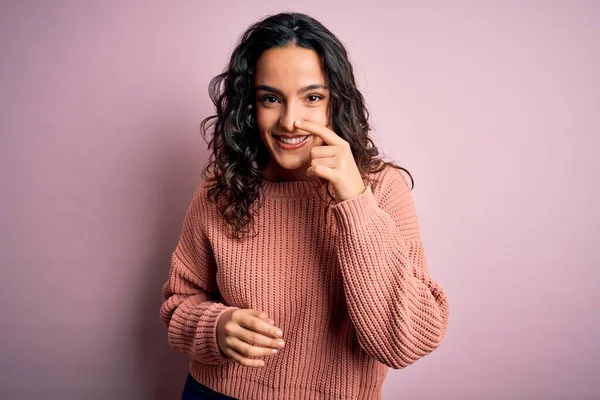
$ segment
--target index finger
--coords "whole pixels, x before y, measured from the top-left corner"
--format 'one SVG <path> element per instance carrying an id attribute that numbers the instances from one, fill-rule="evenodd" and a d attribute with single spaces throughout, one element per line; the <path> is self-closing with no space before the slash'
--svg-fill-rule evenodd
<path id="1" fill-rule="evenodd" d="M 260 333 L 266 334 L 276 338 L 282 337 L 282 333 L 280 329 L 270 324 L 262 319 L 255 317 L 251 315 L 245 315 L 247 316 L 237 323 L 246 328 L 254 331 Z"/>
<path id="2" fill-rule="evenodd" d="M 339 145 L 344 143 L 345 141 L 331 130 L 328 128 L 310 121 L 302 120 L 298 120 L 293 123 L 299 129 L 304 130 L 313 134 L 321 138 L 326 144 L 331 145 Z"/>

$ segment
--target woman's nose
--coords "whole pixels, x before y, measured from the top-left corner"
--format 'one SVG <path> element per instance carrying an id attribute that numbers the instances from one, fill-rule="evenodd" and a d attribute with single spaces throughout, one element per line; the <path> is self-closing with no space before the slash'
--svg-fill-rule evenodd
<path id="1" fill-rule="evenodd" d="M 293 104 L 287 104 L 280 118 L 279 123 L 281 129 L 291 133 L 295 130 L 294 123 L 295 120 L 301 119 L 301 115 L 300 115 L 298 107 Z"/>

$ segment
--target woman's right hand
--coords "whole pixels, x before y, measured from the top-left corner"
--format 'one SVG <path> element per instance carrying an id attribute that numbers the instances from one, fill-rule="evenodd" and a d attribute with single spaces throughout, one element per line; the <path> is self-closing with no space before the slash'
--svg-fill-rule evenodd
<path id="1" fill-rule="evenodd" d="M 282 334 L 281 330 L 274 325 L 274 321 L 270 319 L 266 313 L 262 311 L 251 309 L 237 309 L 230 310 L 221 315 L 217 324 L 217 338 L 219 347 L 224 354 L 244 366 L 259 367 L 265 364 L 263 360 L 253 359 L 247 357 L 258 357 L 269 356 L 277 353 L 283 346 Z"/>

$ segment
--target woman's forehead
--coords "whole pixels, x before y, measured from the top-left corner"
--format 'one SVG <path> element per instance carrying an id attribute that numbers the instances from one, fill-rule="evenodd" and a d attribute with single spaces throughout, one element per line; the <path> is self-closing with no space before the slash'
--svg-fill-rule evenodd
<path id="1" fill-rule="evenodd" d="M 321 65 L 320 57 L 314 50 L 293 46 L 269 49 L 263 53 L 257 62 L 255 77 L 255 86 L 262 85 L 274 87 L 284 91 L 289 90 L 295 91 L 306 86 L 317 84 L 325 85 L 325 81 Z"/>

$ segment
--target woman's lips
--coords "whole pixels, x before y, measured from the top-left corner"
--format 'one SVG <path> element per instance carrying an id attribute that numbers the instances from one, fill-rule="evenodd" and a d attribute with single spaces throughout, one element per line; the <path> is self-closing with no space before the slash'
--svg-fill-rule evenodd
<path id="1" fill-rule="evenodd" d="M 294 150 L 299 148 L 305 145 L 309 141 L 312 136 L 313 135 L 295 135 L 291 136 L 285 135 L 273 135 L 277 138 L 275 140 L 277 144 L 281 149 L 288 150 Z M 294 138 L 295 137 L 305 137 L 303 136 L 307 137 L 302 141 L 303 142 L 290 144 L 291 143 L 285 143 L 279 140 L 278 137 Z"/>

